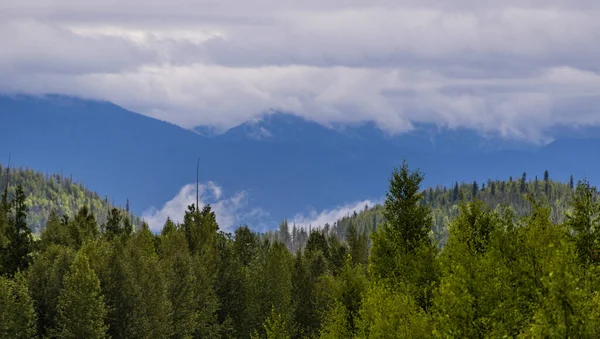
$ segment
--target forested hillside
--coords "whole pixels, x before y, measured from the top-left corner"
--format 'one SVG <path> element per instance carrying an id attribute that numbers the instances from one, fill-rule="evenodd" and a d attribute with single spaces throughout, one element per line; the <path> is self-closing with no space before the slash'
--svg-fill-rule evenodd
<path id="1" fill-rule="evenodd" d="M 531 212 L 531 207 L 527 199 L 528 193 L 547 202 L 552 208 L 552 218 L 557 222 L 561 222 L 573 191 L 573 182 L 566 184 L 551 180 L 547 171 L 543 178 L 527 178 L 526 172 L 518 178 L 510 178 L 506 181 L 490 180 L 484 183 L 457 183 L 452 187 L 440 186 L 423 190 L 424 199 L 420 202 L 430 207 L 433 214 L 433 222 L 432 230 L 441 246 L 446 241 L 448 224 L 458 213 L 461 200 L 471 201 L 477 198 L 493 208 L 498 209 L 505 205 L 510 207 L 519 217 Z M 83 184 L 74 182 L 72 178 L 54 174 L 48 174 L 25 168 L 12 168 L 9 175 L 9 197 L 14 196 L 16 185 L 22 185 L 28 207 L 28 224 L 35 233 L 39 233 L 45 226 L 51 211 L 55 209 L 58 214 L 73 217 L 79 208 L 85 205 L 95 216 L 99 224 L 105 223 L 112 205 L 109 199 L 87 189 Z M 369 234 L 379 224 L 385 221 L 383 205 L 369 207 L 342 218 L 332 225 L 311 225 L 316 228 L 322 227 L 344 240 L 352 223 L 359 233 L 365 231 Z M 304 247 L 310 230 L 305 227 L 296 227 L 283 220 L 278 229 L 262 235 L 271 240 L 277 239 L 294 251 Z M 127 207 L 116 206 L 128 215 L 135 227 L 141 225 L 141 220 L 127 211 Z M 5 186 L 7 175 L 6 170 L 0 163 L 0 184 Z"/>
<path id="2" fill-rule="evenodd" d="M 516 179 L 511 177 L 505 181 L 491 180 L 481 183 L 457 183 L 452 187 L 445 187 L 441 186 L 426 189 L 421 192 L 423 196 L 420 204 L 430 207 L 433 219 L 432 232 L 439 246 L 443 246 L 447 239 L 449 223 L 459 214 L 461 203 L 478 200 L 484 203 L 492 209 L 498 211 L 508 206 L 519 218 L 532 213 L 532 207 L 529 198 L 533 197 L 548 204 L 551 208 L 551 217 L 554 222 L 563 222 L 565 213 L 570 209 L 569 203 L 572 198 L 575 184 L 572 176 L 569 183 L 563 183 L 551 180 L 547 170 L 541 178 L 536 177 L 528 179 L 526 172 Z M 334 234 L 341 239 L 345 239 L 351 225 L 355 228 L 356 232 L 369 234 L 385 221 L 384 213 L 386 208 L 382 205 L 375 206 L 366 206 L 363 210 L 355 211 L 351 214 L 340 219 L 332 225 L 311 225 L 317 228 L 323 227 L 326 231 Z M 269 239 L 281 241 L 292 250 L 304 247 L 310 230 L 283 221 L 278 229 L 266 234 Z"/>
<path id="3" fill-rule="evenodd" d="M 21 185 L 25 194 L 28 208 L 27 223 L 34 233 L 39 233 L 45 225 L 53 208 L 60 215 L 71 217 L 83 206 L 87 206 L 100 224 L 106 222 L 109 212 L 112 207 L 111 203 L 107 197 L 101 197 L 96 193 L 89 190 L 82 184 L 74 182 L 71 177 L 66 177 L 56 174 L 48 174 L 25 168 L 3 168 L 0 163 L 0 185 L 3 191 L 8 181 L 8 195 L 9 199 L 15 196 L 16 186 Z M 140 220 L 128 212 L 128 206 L 116 207 L 128 214 L 134 225 L 140 225 Z"/>
<path id="4" fill-rule="evenodd" d="M 526 194 L 537 185 L 526 180 L 470 186 L 458 186 L 458 190 L 433 190 L 433 209 L 450 199 L 459 206 L 448 223 L 446 244 L 439 248 L 431 230 L 435 214 L 426 202 L 430 193 L 422 194 L 423 173 L 410 170 L 406 162 L 392 173 L 384 205 L 341 221 L 332 227 L 309 230 L 304 244 L 291 252 L 283 242 L 256 234 L 247 227 L 239 227 L 233 235 L 221 232 L 211 207 L 189 206 L 182 223 L 166 222 L 160 235 L 151 233 L 146 225 L 134 230 L 128 218 L 113 208 L 105 224 L 100 224 L 84 204 L 71 219 L 52 214 L 38 241 L 33 239 L 28 223 L 27 197 L 21 185 L 17 185 L 11 198 L 4 192 L 0 204 L 0 338 L 414 338 L 488 338 L 509 337 L 538 338 L 598 338 L 600 334 L 600 204 L 596 188 L 583 181 L 570 193 L 571 187 L 545 180 L 536 183 L 545 194 Z M 517 215 L 511 208 L 492 208 L 497 194 L 504 192 L 507 200 L 522 194 L 529 198 L 515 201 Z M 359 221 L 368 226 L 369 215 L 382 214 L 375 230 L 356 228 Z M 562 216 L 544 200 L 561 201 Z M 342 239 L 337 235 L 347 223 L 347 232 Z"/>

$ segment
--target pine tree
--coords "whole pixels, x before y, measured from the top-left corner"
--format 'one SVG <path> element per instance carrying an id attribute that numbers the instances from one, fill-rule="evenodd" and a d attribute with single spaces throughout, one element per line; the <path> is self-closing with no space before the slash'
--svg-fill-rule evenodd
<path id="1" fill-rule="evenodd" d="M 106 338 L 107 327 L 104 322 L 106 311 L 103 297 L 101 292 L 99 279 L 91 268 L 88 260 L 86 256 L 82 254 L 78 254 L 69 272 L 65 277 L 64 288 L 59 296 L 58 311 L 58 326 L 55 332 L 57 338 Z"/>

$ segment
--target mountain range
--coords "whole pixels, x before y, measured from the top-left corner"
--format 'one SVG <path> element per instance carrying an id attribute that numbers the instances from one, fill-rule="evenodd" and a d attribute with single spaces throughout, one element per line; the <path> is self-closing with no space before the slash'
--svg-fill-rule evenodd
<path id="1" fill-rule="evenodd" d="M 416 124 L 413 131 L 395 136 L 386 135 L 370 122 L 352 125 L 327 126 L 290 114 L 271 112 L 221 133 L 209 125 L 186 129 L 127 110 L 111 103 L 56 95 L 36 96 L 0 95 L 0 162 L 5 163 L 11 154 L 13 166 L 27 166 L 37 170 L 70 175 L 101 195 L 107 195 L 119 203 L 129 200 L 132 211 L 137 214 L 161 217 L 195 199 L 196 161 L 200 159 L 199 181 L 203 184 L 202 201 L 215 204 L 227 215 L 226 227 L 246 223 L 258 230 L 273 228 L 283 217 L 293 218 L 297 215 L 311 215 L 361 201 L 379 201 L 385 193 L 389 176 L 393 168 L 406 159 L 412 168 L 420 168 L 425 174 L 425 186 L 451 185 L 455 182 L 520 177 L 525 171 L 529 178 L 542 175 L 546 169 L 555 180 L 567 181 L 571 175 L 597 182 L 598 174 L 594 170 L 600 163 L 600 135 L 595 128 L 564 128 L 555 130 L 556 139 L 548 145 L 538 145 L 522 141 L 506 140 L 497 135 L 483 135 L 471 129 L 439 127 L 434 125 Z"/>

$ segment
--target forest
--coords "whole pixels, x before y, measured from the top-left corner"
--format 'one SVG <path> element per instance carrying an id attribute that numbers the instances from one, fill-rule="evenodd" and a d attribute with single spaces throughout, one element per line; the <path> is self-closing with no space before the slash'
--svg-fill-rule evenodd
<path id="1" fill-rule="evenodd" d="M 47 222 L 52 210 L 59 214 L 71 217 L 75 215 L 81 206 L 87 206 L 90 212 L 94 214 L 99 224 L 106 222 L 109 213 L 114 206 L 124 214 L 127 214 L 134 225 L 141 225 L 141 220 L 129 211 L 129 203 L 127 199 L 125 206 L 117 206 L 106 197 L 102 197 L 88 189 L 82 183 L 76 183 L 71 176 L 65 176 L 58 174 L 48 174 L 28 168 L 4 168 L 0 163 L 0 184 L 12 183 L 1 188 L 7 190 L 8 197 L 14 197 L 17 186 L 21 185 L 26 197 L 26 203 L 28 207 L 27 220 L 28 225 L 34 233 L 40 233 Z"/>
<path id="2" fill-rule="evenodd" d="M 422 190 L 423 172 L 411 169 L 406 162 L 391 173 L 384 204 L 359 210 L 331 225 L 306 229 L 282 222 L 278 230 L 261 235 L 242 225 L 232 234 L 221 231 L 211 207 L 190 205 L 181 224 L 168 220 L 159 234 L 153 234 L 143 222 L 135 226 L 128 212 L 112 206 L 101 221 L 97 215 L 99 209 L 80 199 L 77 211 L 50 211 L 40 235 L 35 237 L 28 223 L 31 197 L 40 192 L 25 192 L 22 182 L 11 181 L 3 188 L 0 215 L 0 338 L 487 338 L 510 337 L 539 338 L 600 338 L 600 206 L 597 189 L 586 180 L 564 184 L 552 181 L 546 172 L 541 180 L 529 180 L 526 175 L 513 180 L 463 184 Z"/>

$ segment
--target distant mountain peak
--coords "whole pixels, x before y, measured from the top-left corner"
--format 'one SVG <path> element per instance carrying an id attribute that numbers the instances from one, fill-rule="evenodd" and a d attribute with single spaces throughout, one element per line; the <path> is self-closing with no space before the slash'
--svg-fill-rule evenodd
<path id="1" fill-rule="evenodd" d="M 207 136 L 215 137 L 221 140 L 230 141 L 240 141 L 247 140 L 275 142 L 299 142 L 316 138 L 318 139 L 327 138 L 338 133 L 336 131 L 311 120 L 292 114 L 275 111 L 270 111 L 266 113 L 243 123 L 230 129 L 223 133 L 210 135 L 207 131 L 214 130 L 208 127 L 201 126 L 194 129 L 198 133 Z"/>

